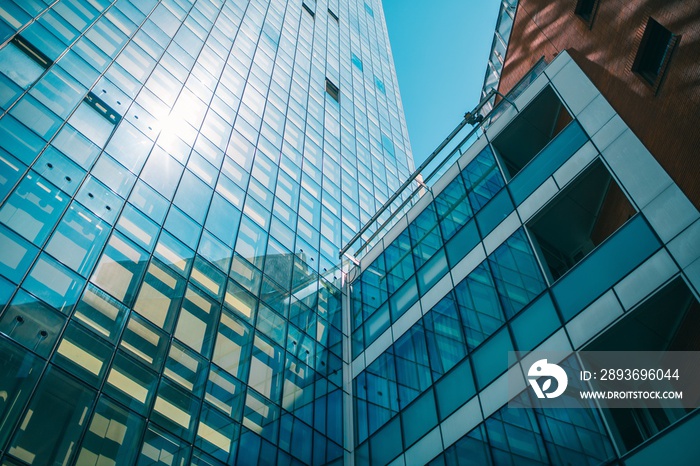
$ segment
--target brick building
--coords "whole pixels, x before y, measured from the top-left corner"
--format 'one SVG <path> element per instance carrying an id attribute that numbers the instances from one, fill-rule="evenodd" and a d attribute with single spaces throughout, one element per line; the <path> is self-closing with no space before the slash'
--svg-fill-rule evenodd
<path id="1" fill-rule="evenodd" d="M 700 166 L 697 154 L 700 144 L 700 111 L 700 6 L 700 2 L 657 0 L 626 1 L 622 0 L 573 0 L 552 2 L 545 0 L 521 0 L 518 5 L 498 90 L 505 95 L 542 56 L 548 62 L 565 49 L 640 140 L 655 157 L 696 207 L 700 206 L 700 186 L 697 182 Z"/>

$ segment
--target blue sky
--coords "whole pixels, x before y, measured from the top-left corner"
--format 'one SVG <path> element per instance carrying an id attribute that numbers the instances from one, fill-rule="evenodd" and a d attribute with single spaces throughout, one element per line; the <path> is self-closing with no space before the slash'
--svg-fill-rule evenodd
<path id="1" fill-rule="evenodd" d="M 500 2 L 496 0 L 435 0 L 431 2 L 415 0 L 382 0 L 416 167 L 435 149 L 462 119 L 464 114 L 478 103 L 495 26 Z"/>

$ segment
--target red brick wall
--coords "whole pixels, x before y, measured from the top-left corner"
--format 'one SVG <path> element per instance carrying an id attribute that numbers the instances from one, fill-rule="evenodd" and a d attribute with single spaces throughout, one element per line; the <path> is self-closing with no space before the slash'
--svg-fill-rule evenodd
<path id="1" fill-rule="evenodd" d="M 543 55 L 549 63 L 561 50 L 566 50 L 604 95 L 613 107 L 695 205 L 700 209 L 700 0 L 601 0 L 591 28 L 573 12 L 577 0 L 520 0 L 511 37 L 499 88 L 505 94 Z M 667 69 L 665 77 L 656 95 L 648 84 L 631 71 L 643 29 L 650 16 L 681 38 Z"/>

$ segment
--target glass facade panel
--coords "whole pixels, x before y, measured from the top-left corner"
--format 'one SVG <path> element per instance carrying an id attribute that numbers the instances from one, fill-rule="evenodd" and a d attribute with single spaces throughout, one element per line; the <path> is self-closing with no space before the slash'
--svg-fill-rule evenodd
<path id="1" fill-rule="evenodd" d="M 636 266 L 656 251 L 661 245 L 642 216 L 638 215 L 621 228 L 575 269 L 553 287 L 554 296 L 562 310 L 564 319 L 568 320 L 578 313 L 582 308 L 591 302 Z"/>
<path id="2" fill-rule="evenodd" d="M 688 413 L 672 413 L 621 446 L 616 429 L 609 436 L 599 414 L 498 409 L 452 445 L 456 413 L 478 416 L 479 394 L 508 368 L 504 354 L 513 349 L 525 351 L 569 330 L 561 326 L 664 246 L 642 213 L 556 278 L 541 271 L 541 249 L 534 226 L 491 235 L 508 215 L 515 223 L 525 211 L 520 204 L 588 140 L 552 85 L 473 153 L 465 140 L 454 153 L 462 161 L 437 192 L 420 187 L 421 209 L 358 270 L 337 253 L 414 170 L 412 157 L 380 1 L 331 0 L 329 4 L 269 0 L 5 1 L 0 8 L 0 411 L 0 464 L 87 464 L 196 465 L 389 463 L 417 444 L 437 456 L 431 464 L 593 464 L 618 461 L 617 452 L 634 448 Z M 504 0 L 490 66 L 498 76 L 515 4 Z M 545 118 L 546 136 L 517 129 L 523 116 Z M 629 416 L 609 420 L 617 430 L 632 424 Z"/>
<path id="3" fill-rule="evenodd" d="M 28 463 L 35 464 L 51 464 L 68 462 L 75 453 L 73 448 L 86 427 L 85 412 L 90 409 L 95 397 L 95 392 L 58 369 L 50 367 L 42 379 L 29 404 L 29 409 L 16 430 L 7 450 L 10 454 Z"/>
<path id="4" fill-rule="evenodd" d="M 76 464 L 97 465 L 106 463 L 117 464 L 132 464 L 137 451 L 132 448 L 133 444 L 139 440 L 145 424 L 144 419 L 123 409 L 103 396 L 98 403 L 82 443 L 82 447 L 77 455 Z"/>
<path id="5" fill-rule="evenodd" d="M 3 403 L 0 407 L 0 445 L 4 445 L 12 431 L 12 427 L 19 417 L 31 394 L 33 388 L 39 379 L 43 363 L 41 359 L 31 353 L 26 351 L 4 338 L 0 337 L 0 346 L 5 356 L 0 363 L 0 385 L 1 391 L 4 395 Z"/>

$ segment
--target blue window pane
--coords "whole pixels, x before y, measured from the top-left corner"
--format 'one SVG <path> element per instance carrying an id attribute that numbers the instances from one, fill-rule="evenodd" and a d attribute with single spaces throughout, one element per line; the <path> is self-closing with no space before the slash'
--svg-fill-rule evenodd
<path id="1" fill-rule="evenodd" d="M 93 215 L 79 204 L 75 203 L 69 207 L 48 243 L 46 250 L 56 258 L 69 267 L 83 276 L 88 276 L 95 264 L 99 254 L 106 240 L 110 230 L 108 225 Z"/>
<path id="2" fill-rule="evenodd" d="M 544 444 L 535 417 L 534 412 L 530 409 L 511 409 L 504 407 L 485 422 L 495 464 L 550 464 Z"/>
<path id="3" fill-rule="evenodd" d="M 141 316 L 145 317 L 162 329 L 168 332 L 172 330 L 177 311 L 179 308 L 181 299 L 184 294 L 185 284 L 184 280 L 171 271 L 164 265 L 155 259 L 152 259 L 133 307 Z"/>
<path id="4" fill-rule="evenodd" d="M 137 413 L 145 415 L 150 406 L 158 380 L 156 374 L 146 369 L 146 367 L 127 356 L 122 351 L 118 351 L 115 357 L 110 371 L 103 389 L 105 393 Z"/>
<path id="5" fill-rule="evenodd" d="M 30 128 L 45 140 L 50 140 L 64 121 L 33 97 L 29 95 L 24 95 L 10 111 L 10 114 L 15 117 L 18 121 Z"/>
<path id="6" fill-rule="evenodd" d="M 393 346 L 393 350 L 395 357 L 396 378 L 398 390 L 398 399 L 400 407 L 403 408 L 410 404 L 413 400 L 429 387 L 432 381 L 429 356 L 425 330 L 423 325 L 420 323 L 415 325 L 399 338 Z"/>
<path id="7" fill-rule="evenodd" d="M 532 160 L 517 175 L 508 185 L 515 201 L 518 205 L 523 201 L 582 146 L 588 139 L 578 122 L 574 121 L 564 129 Z"/>
<path id="8" fill-rule="evenodd" d="M 387 464 L 402 452 L 402 436 L 400 418 L 397 417 L 376 433 L 369 442 L 371 450 L 371 464 Z"/>
<path id="9" fill-rule="evenodd" d="M 429 204 L 409 226 L 408 230 L 410 234 L 411 244 L 414 248 L 433 232 L 437 226 L 437 216 L 434 204 Z"/>
<path id="10" fill-rule="evenodd" d="M 174 465 L 181 465 L 189 461 L 191 446 L 185 444 L 178 438 L 170 434 L 151 423 L 143 438 L 143 446 L 139 455 L 137 465 L 142 466 L 150 466 L 159 463 L 161 458 L 167 458 Z"/>
<path id="11" fill-rule="evenodd" d="M 36 163 L 33 168 L 37 173 L 45 178 L 67 194 L 73 195 L 80 185 L 86 173 L 84 170 L 70 160 L 53 146 L 48 146 Z"/>
<path id="12" fill-rule="evenodd" d="M 179 184 L 175 197 L 174 204 L 178 206 L 200 224 L 203 224 L 209 205 L 212 195 L 212 189 L 210 188 L 196 176 L 186 169 Z"/>
<path id="13" fill-rule="evenodd" d="M 66 322 L 66 317 L 51 309 L 36 298 L 20 289 L 15 295 L 12 301 L 0 319 L 0 331 L 15 341 L 45 358 L 49 356 Z"/>
<path id="14" fill-rule="evenodd" d="M 387 275 L 387 287 L 390 294 L 394 292 L 406 282 L 415 272 L 414 262 L 412 257 L 408 231 L 404 231 L 385 251 L 385 256 Z"/>
<path id="15" fill-rule="evenodd" d="M 449 264 L 452 268 L 461 260 L 478 244 L 481 239 L 478 232 L 475 219 L 471 221 L 458 231 L 446 244 L 446 252 Z"/>
<path id="16" fill-rule="evenodd" d="M 483 342 L 486 338 L 495 332 L 505 321 L 493 280 L 486 263 L 482 263 L 465 279 L 455 287 L 455 294 L 461 318 L 468 349 L 473 349 Z"/>
<path id="17" fill-rule="evenodd" d="M 382 134 L 382 145 L 386 153 L 387 154 L 393 158 L 395 158 L 395 151 L 394 144 L 390 138 L 383 133 Z M 383 84 L 382 87 L 383 89 Z"/>
<path id="18" fill-rule="evenodd" d="M 352 62 L 361 72 L 363 69 L 363 65 L 361 60 L 357 55 L 353 54 L 352 55 Z"/>
<path id="19" fill-rule="evenodd" d="M 130 204 L 126 204 L 116 225 L 117 230 L 123 233 L 135 242 L 148 251 L 152 251 L 157 237 L 160 230 L 158 225 L 153 222 L 136 208 Z"/>
<path id="20" fill-rule="evenodd" d="M 163 229 L 156 246 L 154 255 L 160 259 L 166 264 L 174 269 L 181 275 L 185 276 L 189 273 L 194 257 L 194 252 Z"/>
<path id="21" fill-rule="evenodd" d="M 211 408 L 205 403 L 202 409 L 194 445 L 218 460 L 228 462 L 230 457 L 235 457 L 237 443 L 231 439 L 237 438 L 240 427 L 239 424 L 224 416 L 217 411 Z M 303 442 L 304 445 L 311 445 L 307 442 Z"/>
<path id="22" fill-rule="evenodd" d="M 462 172 L 472 207 L 475 212 L 481 209 L 505 184 L 503 177 L 492 153 L 491 149 L 487 146 Z"/>
<path id="23" fill-rule="evenodd" d="M 530 351 L 561 326 L 560 321 L 549 293 L 546 293 L 536 300 L 520 314 L 512 320 L 511 325 L 515 342 L 519 351 Z"/>
<path id="24" fill-rule="evenodd" d="M 2 74 L 0 74 L 0 109 L 5 110 L 9 108 L 16 100 L 22 93 L 22 88 L 17 85 L 10 79 Z M 0 21 L 0 28 L 2 24 L 2 21 Z"/>
<path id="25" fill-rule="evenodd" d="M 151 419 L 171 432 L 185 439 L 189 442 L 193 441 L 196 416 L 196 411 L 198 407 L 198 403 L 196 398 L 183 390 L 181 390 L 174 384 L 166 379 L 161 379 L 152 411 Z"/>
<path id="26" fill-rule="evenodd" d="M 84 279 L 71 271 L 56 261 L 45 254 L 42 254 L 33 267 L 30 273 L 24 281 L 24 287 L 29 291 L 63 313 L 68 313 L 77 301 L 84 285 Z"/>
<path id="27" fill-rule="evenodd" d="M 121 197 L 126 197 L 135 183 L 136 177 L 120 164 L 115 161 L 106 154 L 103 154 L 91 170 L 91 174 Z"/>
<path id="28" fill-rule="evenodd" d="M 128 169 L 134 173 L 139 173 L 145 162 L 150 151 L 153 146 L 153 142 L 149 139 L 135 127 L 122 119 L 110 140 L 106 150 L 112 157 Z M 99 118 L 111 125 L 106 119 L 99 116 L 96 112 L 92 111 L 96 115 L 92 118 Z M 105 131 L 110 129 L 100 122 Z M 81 104 L 82 107 L 87 104 Z M 168 175 L 167 171 L 164 175 Z"/>
<path id="29" fill-rule="evenodd" d="M 4 199 L 7 194 L 11 191 L 15 184 L 20 178 L 26 169 L 27 166 L 0 148 L 0 199 Z"/>
<path id="30" fill-rule="evenodd" d="M 456 364 L 466 356 L 466 347 L 461 327 L 456 301 L 451 292 L 445 297 L 424 317 L 424 322 L 430 359 L 430 366 L 435 380 L 447 372 Z"/>
<path id="31" fill-rule="evenodd" d="M 437 425 L 437 413 L 434 394 L 432 388 L 423 394 L 410 406 L 402 412 L 402 424 L 404 436 L 404 447 L 407 448 Z"/>
<path id="32" fill-rule="evenodd" d="M 430 260 L 417 271 L 416 277 L 421 295 L 426 292 L 442 278 L 448 272 L 448 264 L 446 258 L 444 249 L 440 248 L 437 252 L 433 254 Z"/>
<path id="33" fill-rule="evenodd" d="M 69 50 L 56 64 L 66 71 L 86 88 L 91 88 L 99 76 L 99 72 L 92 66 L 82 58 L 73 50 Z"/>
<path id="34" fill-rule="evenodd" d="M 76 464 L 91 464 L 97 459 L 115 464 L 132 464 L 137 451 L 133 446 L 139 443 L 145 424 L 144 419 L 124 409 L 106 397 L 101 397 L 98 403 L 90 425 L 85 436 L 81 442 L 82 446 L 78 454 Z M 117 434 L 113 433 L 115 429 L 119 429 Z"/>
<path id="35" fill-rule="evenodd" d="M 225 245 L 208 232 L 204 231 L 201 238 L 197 252 L 203 257 L 216 266 L 225 273 L 229 271 L 229 265 L 231 262 L 232 250 Z"/>
<path id="36" fill-rule="evenodd" d="M 68 460 L 74 455 L 73 450 L 86 426 L 84 419 L 85 414 L 90 408 L 95 397 L 93 390 L 51 365 L 40 383 L 29 405 L 29 409 L 22 422 L 24 428 L 17 431 L 8 449 L 9 453 L 28 460 L 35 464 L 52 464 L 55 458 L 64 458 Z"/>
<path id="37" fill-rule="evenodd" d="M 63 119 L 67 118 L 70 113 L 75 107 L 85 96 L 87 89 L 78 82 L 59 67 L 53 67 L 39 82 L 35 84 L 30 92 L 35 98 Z"/>
<path id="38" fill-rule="evenodd" d="M 365 390 L 364 395 L 367 401 L 367 423 L 368 431 L 370 435 L 376 431 L 398 412 L 398 392 L 395 373 L 394 358 L 390 353 L 385 353 L 367 368 L 367 372 L 363 389 Z"/>
<path id="39" fill-rule="evenodd" d="M 561 464 L 573 464 L 583 462 L 590 464 L 603 464 L 615 457 L 612 445 L 601 420 L 598 411 L 593 409 L 544 409 L 536 411 L 536 416 L 539 422 L 543 437 L 552 461 Z"/>
<path id="40" fill-rule="evenodd" d="M 488 260 L 492 270 L 495 283 L 502 301 L 506 316 L 510 318 L 526 305 L 545 288 L 544 278 L 523 229 L 520 229 L 515 233 L 502 245 L 494 251 Z"/>
<path id="41" fill-rule="evenodd" d="M 91 278 L 91 282 L 95 284 L 126 305 L 131 306 L 138 286 L 145 270 L 148 259 L 147 253 L 119 233 L 114 232 L 105 249 Z"/>
<path id="42" fill-rule="evenodd" d="M 0 353 L 4 354 L 0 362 L 0 393 L 3 393 L 3 403 L 0 408 L 0 444 L 4 445 L 13 428 L 15 423 L 21 414 L 41 373 L 43 362 L 40 358 L 14 344 L 5 338 L 0 338 Z"/>
<path id="43" fill-rule="evenodd" d="M 70 322 L 64 333 L 52 359 L 53 363 L 61 367 L 78 378 L 94 387 L 98 388 L 105 373 L 113 352 L 113 347 L 95 335 L 74 322 Z"/>
<path id="44" fill-rule="evenodd" d="M 387 299 L 388 295 L 386 285 L 385 265 L 384 254 L 381 254 L 363 273 L 359 280 L 357 285 L 361 290 L 361 305 L 358 310 L 362 312 L 357 313 L 355 322 L 356 324 L 375 310 Z"/>
<path id="45" fill-rule="evenodd" d="M 0 308 L 4 308 L 9 301 L 11 297 L 15 290 L 15 285 L 10 282 L 1 276 L 0 277 Z"/>
<path id="46" fill-rule="evenodd" d="M 441 420 L 445 419 L 475 395 L 476 393 L 475 385 L 471 367 L 470 361 L 467 357 L 450 372 L 441 378 L 435 385 L 435 391 L 439 415 Z"/>
<path id="47" fill-rule="evenodd" d="M 164 224 L 165 228 L 189 247 L 193 249 L 197 247 L 201 231 L 201 227 L 192 219 L 186 215 L 178 208 L 173 206 L 170 210 Z"/>
<path id="48" fill-rule="evenodd" d="M 38 136 L 23 125 L 10 115 L 5 115 L 0 121 L 0 147 L 4 149 L 13 156 L 17 158 L 26 165 L 30 165 L 34 160 L 46 143 Z"/>
<path id="49" fill-rule="evenodd" d="M 86 102 L 82 102 L 67 122 L 79 131 L 92 142 L 99 147 L 103 147 L 114 130 L 114 123 L 105 118 Z"/>
<path id="50" fill-rule="evenodd" d="M 34 22 L 22 32 L 22 37 L 25 39 L 54 62 L 65 49 L 66 45 L 47 29 L 39 22 Z"/>
<path id="51" fill-rule="evenodd" d="M 19 283 L 25 275 L 38 253 L 38 249 L 30 243 L 3 226 L 0 226 L 0 250 L 4 251 L 0 257 L 0 274 L 15 283 Z"/>
<path id="52" fill-rule="evenodd" d="M 364 326 L 365 330 L 365 346 L 367 346 L 379 337 L 389 326 L 391 322 L 391 316 L 389 310 L 389 306 L 385 303 L 367 319 Z"/>
<path id="53" fill-rule="evenodd" d="M 480 390 L 490 383 L 500 375 L 505 372 L 508 366 L 508 352 L 514 350 L 508 330 L 504 327 L 482 346 L 473 353 L 472 359 L 476 375 L 477 384 Z"/>
<path id="54" fill-rule="evenodd" d="M 26 89 L 34 82 L 38 79 L 45 70 L 40 64 L 31 58 L 18 47 L 14 43 L 10 42 L 0 51 L 0 70 L 4 75 L 21 88 Z"/>
<path id="55" fill-rule="evenodd" d="M 444 240 L 446 241 L 452 237 L 472 216 L 471 208 L 467 199 L 467 193 L 462 176 L 458 176 L 435 198 L 435 204 Z"/>
<path id="56" fill-rule="evenodd" d="M 168 210 L 169 204 L 167 200 L 146 184 L 141 181 L 138 181 L 135 186 L 128 200 L 141 211 L 153 220 L 158 223 L 162 222 Z"/>
<path id="57" fill-rule="evenodd" d="M 77 304 L 72 318 L 81 322 L 88 328 L 105 338 L 115 344 L 127 315 L 127 308 L 112 298 L 103 291 L 91 284 L 88 284 L 79 303 Z"/>
<path id="58" fill-rule="evenodd" d="M 490 466 L 493 464 L 489 450 L 489 445 L 486 439 L 486 431 L 484 425 L 481 424 L 454 444 L 448 448 L 439 456 L 429 464 L 429 466 L 460 465 L 467 459 L 471 464 L 476 465 Z"/>
<path id="59" fill-rule="evenodd" d="M 124 200 L 109 189 L 90 174 L 76 195 L 75 199 L 105 221 L 110 224 L 114 223 L 124 201 Z"/>
<path id="60" fill-rule="evenodd" d="M 205 227 L 228 246 L 233 247 L 235 238 L 238 228 L 238 223 L 240 222 L 241 212 L 216 192 L 212 199 L 211 206 L 206 220 Z"/>
<path id="61" fill-rule="evenodd" d="M 65 125 L 51 143 L 64 154 L 70 158 L 84 169 L 90 168 L 100 152 L 100 148 L 94 144 L 79 132 L 69 125 Z"/>
<path id="62" fill-rule="evenodd" d="M 402 315 L 419 299 L 419 295 L 415 278 L 411 278 L 406 281 L 402 287 L 393 294 L 389 299 L 391 311 L 392 321 L 397 320 Z"/>
<path id="63" fill-rule="evenodd" d="M 658 250 L 661 244 L 641 215 L 637 215 L 610 237 L 557 283 L 553 288 L 553 293 L 565 320 L 569 320 L 619 280 Z"/>
<path id="64" fill-rule="evenodd" d="M 509 215 L 515 209 L 507 189 L 503 189 L 486 204 L 481 211 L 476 214 L 476 220 L 482 237 L 485 237 Z"/>

